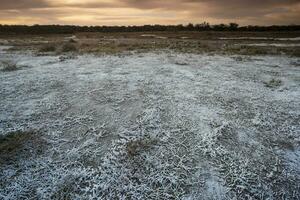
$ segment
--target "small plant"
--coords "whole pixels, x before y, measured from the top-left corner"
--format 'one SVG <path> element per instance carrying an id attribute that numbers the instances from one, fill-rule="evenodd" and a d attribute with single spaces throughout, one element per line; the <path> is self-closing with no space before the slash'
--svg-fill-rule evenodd
<path id="1" fill-rule="evenodd" d="M 67 43 L 63 45 L 61 49 L 62 52 L 72 52 L 77 51 L 77 47 L 73 44 L 71 43 Z"/>
<path id="2" fill-rule="evenodd" d="M 79 188 L 77 187 L 79 187 L 77 183 L 80 182 L 79 178 L 75 177 L 71 175 L 67 175 L 69 176 L 64 177 L 62 181 L 59 183 L 59 187 L 57 187 L 53 194 L 52 193 L 51 199 L 59 199 L 70 200 L 75 198 L 72 198 L 74 194 L 74 192 L 78 190 Z"/>
<path id="3" fill-rule="evenodd" d="M 78 42 L 74 39 L 72 37 L 69 41 L 69 43 L 76 43 Z"/>
<path id="4" fill-rule="evenodd" d="M 1 70 L 4 71 L 14 71 L 18 69 L 17 66 L 17 64 L 13 61 L 2 61 L 0 62 Z"/>
<path id="5" fill-rule="evenodd" d="M 39 154 L 43 151 L 43 147 L 46 145 L 46 141 L 43 140 L 40 136 L 40 135 L 35 132 L 31 131 L 15 131 L 17 132 L 12 132 L 0 137 L 0 165 L 3 164 L 2 162 L 8 163 L 17 159 L 18 158 L 23 157 L 21 158 L 32 156 L 35 152 L 35 154 Z"/>
<path id="6" fill-rule="evenodd" d="M 64 62 L 64 61 L 72 59 L 76 59 L 76 56 L 72 55 L 68 55 L 70 56 L 60 56 L 59 59 L 60 62 Z"/>
<path id="7" fill-rule="evenodd" d="M 240 56 L 236 56 L 238 57 L 234 57 L 234 61 L 235 59 L 238 63 L 239 62 L 243 61 L 243 58 Z"/>
<path id="8" fill-rule="evenodd" d="M 175 62 L 176 65 L 184 66 L 188 65 L 188 63 L 179 61 Z"/>
<path id="9" fill-rule="evenodd" d="M 271 81 L 265 82 L 265 86 L 269 88 L 273 88 L 280 87 L 282 85 L 282 81 L 278 79 L 276 79 L 272 78 L 274 79 L 269 80 Z"/>
<path id="10" fill-rule="evenodd" d="M 51 44 L 53 45 L 50 44 L 49 44 L 42 46 L 39 50 L 39 52 L 52 52 L 56 51 L 56 49 L 55 45 Z"/>
<path id="11" fill-rule="evenodd" d="M 151 145 L 155 144 L 157 142 L 154 140 L 150 140 L 141 139 L 137 140 L 129 141 L 126 145 L 126 150 L 128 155 L 132 157 L 140 153 L 140 152 L 145 150 L 151 147 Z"/>

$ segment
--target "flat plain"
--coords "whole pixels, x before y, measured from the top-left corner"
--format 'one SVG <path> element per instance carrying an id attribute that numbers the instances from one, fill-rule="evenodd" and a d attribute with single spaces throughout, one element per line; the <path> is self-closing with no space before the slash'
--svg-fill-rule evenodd
<path id="1" fill-rule="evenodd" d="M 300 57 L 300 32 L 252 32 L 247 33 L 225 32 L 183 32 L 175 33 L 155 32 L 151 33 L 80 33 L 73 35 L 44 35 L 0 36 L 0 194 L 0 199 L 300 199 L 300 194 Z"/>

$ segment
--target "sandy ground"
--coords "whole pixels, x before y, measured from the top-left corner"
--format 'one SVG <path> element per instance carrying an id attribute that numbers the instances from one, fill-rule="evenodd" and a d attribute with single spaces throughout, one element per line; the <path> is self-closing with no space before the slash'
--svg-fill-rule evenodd
<path id="1" fill-rule="evenodd" d="M 0 70 L 0 134 L 4 136 L 17 130 L 19 135 L 29 131 L 40 137 L 39 141 L 26 143 L 14 150 L 14 155 L 5 159 L 0 156 L 0 199 L 171 199 L 299 199 L 300 173 L 300 126 L 299 122 L 300 106 L 300 59 L 286 56 L 229 56 L 185 54 L 161 52 L 126 55 L 100 56 L 84 55 L 65 60 L 57 56 L 34 56 L 29 53 L 7 52 L 1 47 L 0 60 L 14 60 L 20 70 L 6 72 Z"/>

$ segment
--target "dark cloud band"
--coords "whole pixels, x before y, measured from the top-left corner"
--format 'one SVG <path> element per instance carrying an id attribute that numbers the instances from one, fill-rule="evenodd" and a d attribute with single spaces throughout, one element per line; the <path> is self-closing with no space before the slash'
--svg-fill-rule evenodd
<path id="1" fill-rule="evenodd" d="M 95 1 L 79 1 L 75 3 L 67 3 L 63 0 L 58 0 L 54 1 L 48 0 L 1 0 L 0 7 L 2 14 L 0 14 L 0 20 L 5 18 L 4 12 L 8 18 L 12 18 L 14 16 L 8 16 L 11 10 L 19 11 L 28 17 L 32 17 L 38 9 L 52 9 L 50 17 L 45 11 L 45 17 L 55 18 L 55 10 L 82 9 L 83 13 L 86 9 L 86 14 L 90 15 L 90 9 L 132 9 L 150 11 L 157 14 L 156 18 L 160 17 L 160 11 L 167 12 L 177 13 L 178 19 L 178 23 L 183 23 L 179 16 L 184 15 L 187 21 L 190 17 L 191 20 L 199 19 L 199 21 L 207 19 L 242 21 L 247 21 L 251 23 L 261 19 L 260 24 L 267 24 L 271 23 L 278 24 L 275 22 L 288 24 L 293 23 L 300 24 L 300 0 L 171 0 L 167 1 L 157 0 L 127 0 Z M 103 16 L 101 17 L 114 18 L 118 18 L 118 16 Z M 149 23 L 159 23 L 156 21 L 149 21 Z"/>

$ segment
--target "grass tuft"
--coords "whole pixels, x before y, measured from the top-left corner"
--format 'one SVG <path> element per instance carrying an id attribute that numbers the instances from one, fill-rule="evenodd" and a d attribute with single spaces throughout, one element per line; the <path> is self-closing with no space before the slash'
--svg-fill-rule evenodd
<path id="1" fill-rule="evenodd" d="M 55 52 L 56 50 L 56 46 L 52 44 L 47 44 L 43 46 L 39 49 L 39 52 Z"/>
<path id="2" fill-rule="evenodd" d="M 76 46 L 74 44 L 70 43 L 66 43 L 61 47 L 61 51 L 64 52 L 74 52 L 78 50 Z"/>
<path id="3" fill-rule="evenodd" d="M 2 164 L 6 164 L 13 163 L 19 158 L 28 158 L 32 156 L 34 155 L 32 154 L 38 154 L 42 152 L 46 143 L 40 136 L 40 135 L 33 131 L 15 131 L 17 132 L 12 132 L 0 137 L 0 165 Z"/>
<path id="4" fill-rule="evenodd" d="M 134 140 L 127 142 L 126 147 L 127 154 L 131 157 L 132 157 L 139 154 L 141 152 L 149 148 L 154 144 L 157 142 L 154 140 L 150 140 L 140 139 L 138 140 Z"/>
<path id="5" fill-rule="evenodd" d="M 275 88 L 280 87 L 283 83 L 281 80 L 277 79 L 273 79 L 275 78 L 271 79 L 270 81 L 264 83 L 266 87 L 271 88 Z"/>
<path id="6" fill-rule="evenodd" d="M 10 61 L 2 61 L 0 62 L 1 70 L 4 71 L 14 71 L 18 69 L 17 65 L 14 61 L 8 60 Z"/>

